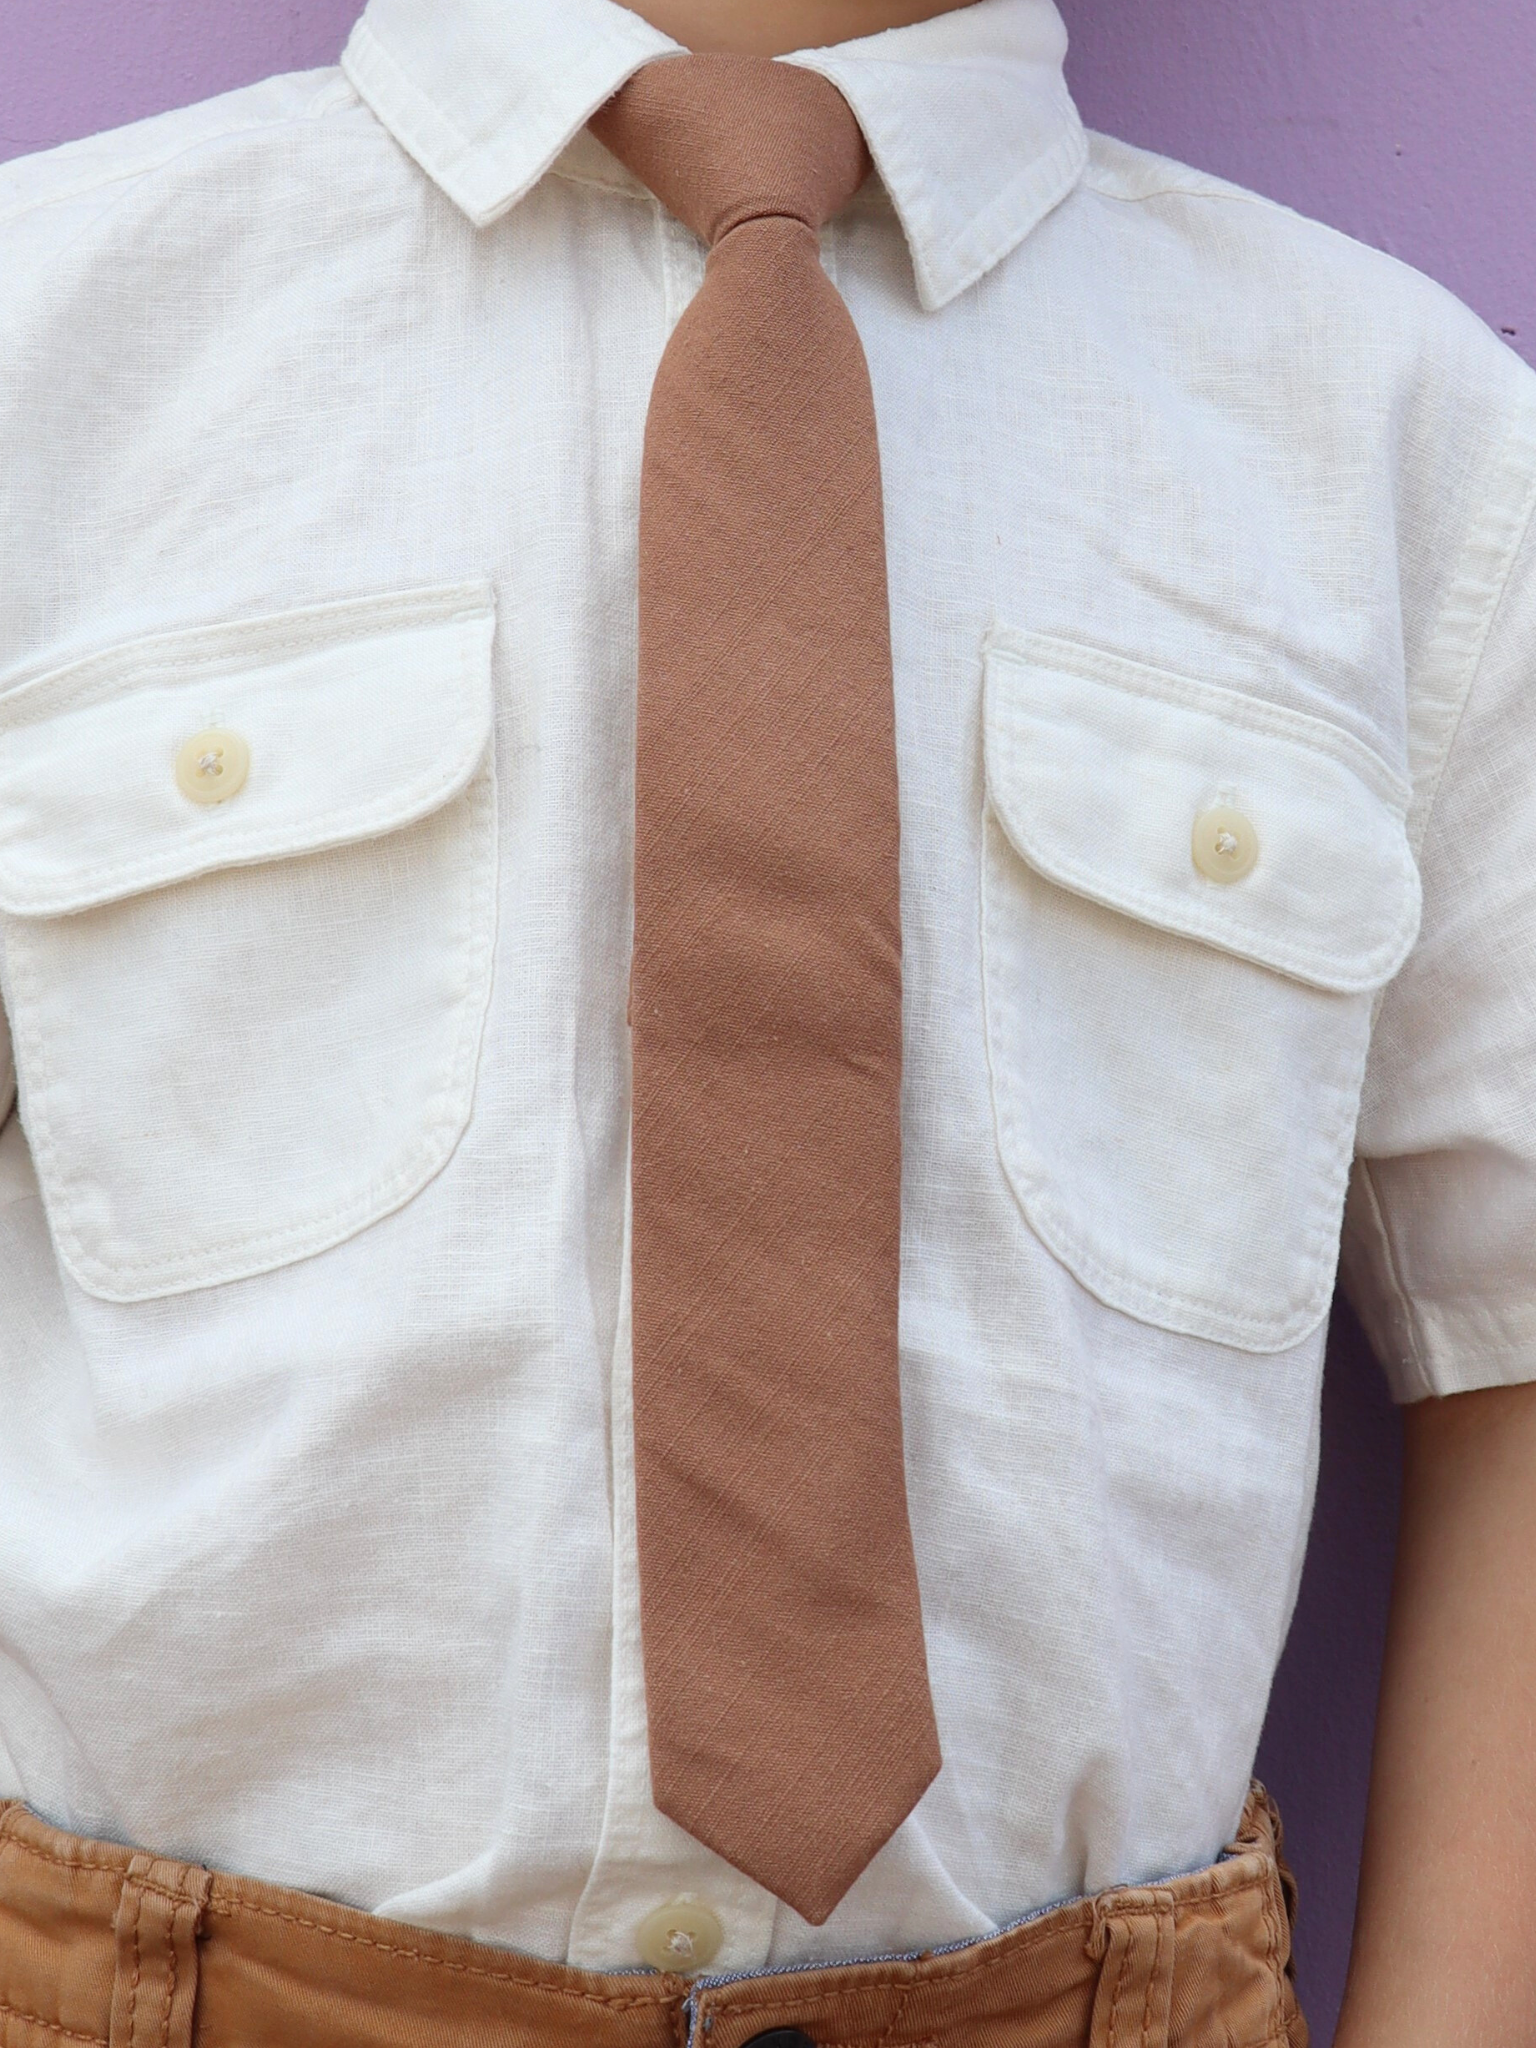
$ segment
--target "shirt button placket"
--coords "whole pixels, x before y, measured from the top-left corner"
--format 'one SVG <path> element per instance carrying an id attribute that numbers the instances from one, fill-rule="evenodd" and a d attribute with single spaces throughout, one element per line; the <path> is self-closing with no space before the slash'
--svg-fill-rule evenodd
<path id="1" fill-rule="evenodd" d="M 725 1937 L 721 1922 L 711 1908 L 693 1895 L 682 1895 L 643 1918 L 637 1930 L 636 1947 L 641 1961 L 659 1971 L 689 1976 L 706 1969 L 719 1953 Z"/>

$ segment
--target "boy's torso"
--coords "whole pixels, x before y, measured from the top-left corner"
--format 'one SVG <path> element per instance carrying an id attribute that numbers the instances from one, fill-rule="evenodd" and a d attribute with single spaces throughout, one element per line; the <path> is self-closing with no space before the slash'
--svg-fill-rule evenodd
<path id="1" fill-rule="evenodd" d="M 636 498 L 641 433 L 655 361 L 702 273 L 703 250 L 585 136 L 496 224 L 467 222 L 335 73 L 288 80 L 8 175 L 18 287 L 4 294 L 0 574 L 0 971 L 22 1096 L 0 1139 L 0 1766 L 49 1818 L 595 1968 L 628 1960 L 643 1915 L 682 1891 L 711 1902 L 731 1969 L 968 1937 L 1050 1899 L 1207 1862 L 1234 1826 L 1295 1588 L 1314 1472 L 1318 1369 L 1374 999 L 1414 941 L 1414 779 L 1436 751 L 1479 616 L 1472 540 L 1515 518 L 1494 345 L 1420 280 L 1248 196 L 1107 142 L 1066 199 L 965 289 L 925 311 L 899 220 L 874 181 L 824 239 L 870 360 L 885 477 L 902 807 L 907 1070 L 902 1327 L 909 1486 L 945 1772 L 826 1927 L 814 1931 L 653 1813 L 646 1794 L 629 1473 L 624 1282 Z M 250 744 L 247 789 L 200 810 L 175 785 L 176 747 L 209 731 Z M 1218 809 L 1256 836 L 1255 886 L 1230 889 L 1190 861 L 1191 833 Z M 1438 459 L 1437 420 L 1451 390 L 1485 392 L 1456 427 L 1460 467 Z M 1455 576 L 1472 591 L 1462 628 L 1445 623 Z"/>

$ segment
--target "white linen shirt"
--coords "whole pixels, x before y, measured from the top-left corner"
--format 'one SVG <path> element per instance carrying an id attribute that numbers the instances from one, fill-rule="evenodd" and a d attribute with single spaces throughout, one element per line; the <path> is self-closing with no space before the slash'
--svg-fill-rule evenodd
<path id="1" fill-rule="evenodd" d="M 989 0 L 924 25 L 801 56 L 852 101 L 879 169 L 823 242 L 869 355 L 886 479 L 902 807 L 907 1059 L 902 1358 L 911 1504 L 945 1769 L 825 1926 L 814 1930 L 657 1815 L 649 1800 L 636 1607 L 625 1240 L 637 466 L 656 360 L 702 273 L 703 249 L 582 130 L 590 111 L 669 41 L 608 0 L 372 0 L 338 71 L 292 76 L 0 169 L 0 977 L 20 1096 L 0 1138 L 0 1781 L 51 1820 L 584 1966 L 636 1963 L 640 1920 L 684 1892 L 719 1914 L 727 1971 L 979 1936 L 1044 1901 L 1209 1861 L 1237 1819 L 1297 1581 L 1313 1485 L 1323 1333 L 1353 1157 L 1347 1273 L 1401 1398 L 1536 1376 L 1536 377 L 1444 292 L 1390 260 L 1211 178 L 1083 132 L 1063 84 L 1064 30 L 1050 0 Z"/>

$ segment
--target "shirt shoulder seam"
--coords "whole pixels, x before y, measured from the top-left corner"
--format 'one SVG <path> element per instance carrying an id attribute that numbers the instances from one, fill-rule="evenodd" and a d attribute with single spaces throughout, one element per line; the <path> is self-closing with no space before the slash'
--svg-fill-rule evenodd
<path id="1" fill-rule="evenodd" d="M 1503 452 L 1509 470 L 1519 477 L 1523 467 L 1524 483 L 1503 538 L 1486 530 L 1496 524 L 1497 515 L 1489 511 L 1474 525 L 1463 544 L 1461 569 L 1442 607 L 1426 664 L 1428 670 L 1441 655 L 1435 643 L 1455 630 L 1454 613 L 1481 584 L 1480 614 L 1464 644 L 1462 680 L 1446 694 L 1450 707 L 1445 733 L 1414 802 L 1418 816 L 1410 828 L 1411 846 L 1416 860 L 1427 837 L 1439 791 L 1459 737 L 1492 633 L 1508 594 L 1514 567 L 1536 520 L 1536 411 L 1529 401 Z M 1472 576 L 1468 560 L 1483 544 L 1489 544 L 1500 551 L 1492 574 L 1479 579 Z"/>
<path id="2" fill-rule="evenodd" d="M 1168 199 L 1244 206 L 1274 218 L 1279 223 L 1293 223 L 1298 231 L 1368 260 L 1384 273 L 1393 273 L 1410 281 L 1416 288 L 1436 295 L 1466 311 L 1466 307 L 1444 283 L 1393 252 L 1267 194 L 1251 190 L 1143 151 L 1153 162 L 1168 164 L 1168 174 L 1144 189 L 1125 190 L 1113 169 L 1091 159 L 1081 181 L 1082 187 L 1110 203 L 1132 206 Z"/>
<path id="3" fill-rule="evenodd" d="M 320 119 L 337 108 L 350 103 L 353 97 L 350 86 L 344 101 L 333 78 L 315 93 L 307 107 L 300 112 L 262 115 L 209 130 L 158 155 L 149 156 L 115 168 L 103 169 L 54 187 L 0 213 L 0 229 L 49 209 L 143 180 L 149 180 L 199 150 L 238 135 L 303 126 Z"/>
<path id="4" fill-rule="evenodd" d="M 1101 196 L 1131 204 L 1167 196 L 1234 201 L 1307 219 L 1278 199 L 1149 150 L 1140 150 L 1098 130 L 1084 129 L 1090 152 L 1080 181 Z M 1096 142 L 1141 159 L 1155 183 L 1127 190 L 1121 173 L 1094 153 Z"/>
<path id="5" fill-rule="evenodd" d="M 1281 212 L 1291 212 L 1282 203 L 1260 194 L 1203 182 L 1193 178 L 1183 181 L 1170 178 L 1156 185 L 1136 190 L 1125 190 L 1113 179 L 1090 165 L 1083 175 L 1082 184 L 1100 196 L 1127 204 L 1137 204 L 1163 197 L 1178 196 L 1194 199 L 1227 200 L 1271 209 Z"/>

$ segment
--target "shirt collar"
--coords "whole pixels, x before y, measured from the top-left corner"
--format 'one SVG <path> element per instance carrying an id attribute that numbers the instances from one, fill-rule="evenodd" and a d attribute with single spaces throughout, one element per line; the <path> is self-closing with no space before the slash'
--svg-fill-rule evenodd
<path id="1" fill-rule="evenodd" d="M 1053 0 L 976 0 L 973 4 L 920 24 L 796 55 L 790 60 L 822 73 L 838 86 L 856 113 L 908 241 L 920 302 L 932 311 L 957 296 L 1019 243 L 1076 185 L 1087 158 L 1086 137 L 1062 75 L 1067 33 Z M 477 226 L 493 222 L 521 200 L 606 99 L 643 64 L 679 46 L 613 0 L 370 0 L 341 60 L 351 84 L 395 138 Z"/>

